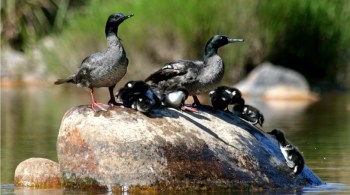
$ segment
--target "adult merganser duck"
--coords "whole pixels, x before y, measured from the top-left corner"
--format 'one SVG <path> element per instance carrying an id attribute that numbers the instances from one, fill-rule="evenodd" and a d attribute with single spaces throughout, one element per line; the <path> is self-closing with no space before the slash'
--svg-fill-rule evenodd
<path id="1" fill-rule="evenodd" d="M 281 151 L 286 161 L 288 167 L 289 167 L 294 171 L 292 172 L 296 175 L 302 172 L 304 165 L 304 160 L 301 154 L 296 147 L 295 147 L 288 142 L 285 137 L 283 132 L 280 130 L 275 129 L 270 132 L 268 132 L 268 134 L 274 135 L 279 144 L 280 148 Z"/>
<path id="2" fill-rule="evenodd" d="M 133 16 L 133 14 L 125 15 L 121 13 L 109 15 L 105 28 L 105 32 L 107 40 L 107 49 L 104 51 L 95 53 L 90 55 L 84 59 L 79 67 L 79 71 L 65 79 L 60 79 L 55 82 L 56 85 L 64 83 L 72 83 L 76 84 L 80 87 L 85 87 L 90 88 L 91 104 L 93 110 L 96 111 L 102 110 L 106 111 L 109 106 L 105 104 L 96 102 L 93 92 L 93 88 L 104 87 L 108 87 L 110 95 L 109 105 L 119 105 L 116 101 L 113 92 L 115 85 L 123 78 L 127 71 L 128 61 L 125 51 L 121 42 L 117 35 L 118 33 L 118 26 L 125 20 Z"/>
<path id="3" fill-rule="evenodd" d="M 147 78 L 145 80 L 151 87 L 158 97 L 164 94 L 175 91 L 178 89 L 183 88 L 188 91 L 189 95 L 193 96 L 194 104 L 199 106 L 200 102 L 196 95 L 209 92 L 211 90 L 221 81 L 224 75 L 224 64 L 221 58 L 217 53 L 218 48 L 230 43 L 238 42 L 242 42 L 244 39 L 235 39 L 220 35 L 214 35 L 207 43 L 205 47 L 204 57 L 204 61 L 199 61 L 181 60 L 170 62 L 164 65 L 164 67 L 152 74 Z"/>

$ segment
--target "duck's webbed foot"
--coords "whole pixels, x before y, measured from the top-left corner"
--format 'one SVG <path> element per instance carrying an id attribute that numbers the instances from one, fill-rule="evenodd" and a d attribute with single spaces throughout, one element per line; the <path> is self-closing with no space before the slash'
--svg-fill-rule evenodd
<path id="1" fill-rule="evenodd" d="M 111 107 L 116 106 L 121 106 L 122 108 L 123 104 L 121 103 L 116 102 L 115 98 L 111 98 L 108 102 L 108 105 L 113 106 Z"/>
<path id="2" fill-rule="evenodd" d="M 96 112 L 103 110 L 101 111 L 106 111 L 108 110 L 110 106 L 106 104 L 95 102 L 94 101 L 91 105 L 93 110 Z"/>
<path id="3" fill-rule="evenodd" d="M 103 110 L 101 111 L 107 111 L 109 107 L 108 105 L 101 103 L 96 102 L 95 98 L 94 97 L 94 93 L 93 95 L 94 91 L 93 88 L 90 88 L 90 91 L 91 103 L 92 101 L 91 105 L 92 109 L 96 112 Z"/>
<path id="4" fill-rule="evenodd" d="M 181 110 L 185 111 L 198 112 L 198 109 L 192 106 L 188 106 L 184 105 L 181 107 Z"/>

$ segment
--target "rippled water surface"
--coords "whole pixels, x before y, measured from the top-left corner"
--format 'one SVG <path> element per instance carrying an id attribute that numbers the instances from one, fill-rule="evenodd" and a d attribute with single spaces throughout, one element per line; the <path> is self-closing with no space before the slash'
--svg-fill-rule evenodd
<path id="1" fill-rule="evenodd" d="M 322 179 L 328 184 L 321 186 L 302 189 L 304 194 L 333 194 L 337 193 L 350 194 L 350 94 L 324 94 L 319 102 L 309 104 L 302 102 L 264 101 L 256 99 L 248 99 L 247 103 L 257 107 L 264 113 L 265 117 L 264 131 L 268 131 L 274 128 L 278 128 L 285 131 L 288 139 L 301 150 L 308 166 Z M 73 87 L 59 87 L 51 88 L 44 87 L 40 88 L 33 88 L 1 89 L 1 194 L 56 194 L 75 194 L 76 192 L 60 190 L 41 190 L 13 189 L 13 177 L 16 166 L 22 161 L 31 157 L 43 157 L 57 161 L 56 146 L 56 139 L 62 117 L 66 110 L 75 105 L 87 104 L 90 102 L 87 90 Z M 108 97 L 103 95 L 108 94 L 107 89 L 97 89 L 97 98 L 103 102 L 108 101 Z M 293 194 L 293 191 L 279 193 Z"/>

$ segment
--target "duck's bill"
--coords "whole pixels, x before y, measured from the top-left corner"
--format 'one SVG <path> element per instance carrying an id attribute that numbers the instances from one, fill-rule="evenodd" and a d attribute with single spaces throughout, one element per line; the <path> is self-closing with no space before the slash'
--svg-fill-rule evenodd
<path id="1" fill-rule="evenodd" d="M 228 39 L 229 44 L 230 43 L 239 42 L 244 42 L 244 39 L 237 39 L 232 38 Z"/>
<path id="2" fill-rule="evenodd" d="M 126 19 L 131 17 L 135 15 L 133 14 L 128 14 L 130 15 L 126 15 L 124 18 Z"/>

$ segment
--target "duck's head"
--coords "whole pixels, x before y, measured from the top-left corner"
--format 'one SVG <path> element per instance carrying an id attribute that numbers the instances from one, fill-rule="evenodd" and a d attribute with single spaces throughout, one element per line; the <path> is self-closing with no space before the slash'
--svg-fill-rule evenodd
<path id="1" fill-rule="evenodd" d="M 269 134 L 275 136 L 277 141 L 281 143 L 284 143 L 286 141 L 285 138 L 284 134 L 281 130 L 275 129 L 270 132 L 266 132 Z"/>
<path id="2" fill-rule="evenodd" d="M 239 39 L 231 38 L 227 36 L 223 35 L 215 35 L 207 42 L 205 50 L 205 56 L 210 55 L 217 52 L 217 49 L 221 47 L 226 45 L 226 44 L 238 42 L 242 42 L 244 41 L 243 39 Z"/>
<path id="3" fill-rule="evenodd" d="M 214 35 L 208 42 L 208 43 L 213 45 L 213 47 L 219 48 L 226 45 L 227 44 L 237 42 L 241 42 L 245 41 L 242 39 L 237 39 L 228 37 L 224 35 Z"/>
<path id="4" fill-rule="evenodd" d="M 118 30 L 118 26 L 125 20 L 135 15 L 133 14 L 125 15 L 122 13 L 118 13 L 114 14 L 111 14 L 108 18 L 107 23 L 106 21 L 106 25 L 105 32 L 107 37 L 108 33 L 113 33 L 117 34 Z"/>
<path id="5" fill-rule="evenodd" d="M 242 97 L 234 96 L 231 100 L 230 104 L 239 105 L 244 105 L 245 103 L 245 101 Z"/>
<path id="6" fill-rule="evenodd" d="M 142 95 L 133 102 L 132 107 L 134 109 L 141 112 L 146 113 L 150 112 L 152 109 L 156 104 L 156 102 L 152 99 L 146 96 L 147 95 Z"/>

